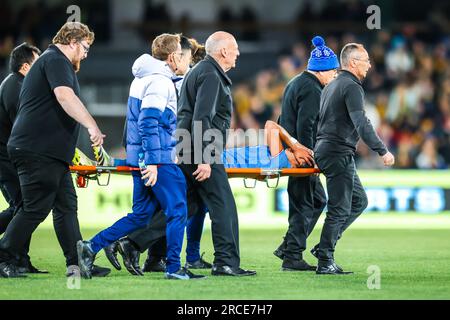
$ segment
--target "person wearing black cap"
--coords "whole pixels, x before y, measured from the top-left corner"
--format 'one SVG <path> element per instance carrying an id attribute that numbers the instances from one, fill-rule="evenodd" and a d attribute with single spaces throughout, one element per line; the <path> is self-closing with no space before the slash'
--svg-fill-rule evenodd
<path id="1" fill-rule="evenodd" d="M 356 145 L 360 138 L 374 151 L 378 153 L 387 167 L 394 164 L 395 159 L 377 135 L 370 121 L 365 115 L 364 106 L 364 93 L 361 82 L 365 77 L 371 66 L 369 57 L 367 52 L 361 44 L 349 43 L 341 51 L 340 59 L 342 70 L 335 80 L 322 91 L 315 155 L 316 163 L 326 177 L 328 196 L 327 205 L 328 209 L 319 244 L 315 253 L 319 260 L 316 274 L 346 274 L 352 272 L 346 272 L 334 262 L 334 253 L 336 244 L 344 232 L 366 208 L 368 204 L 367 196 L 356 171 L 354 156 L 356 149 Z"/>
<path id="2" fill-rule="evenodd" d="M 293 78 L 288 84 L 283 95 L 280 125 L 286 129 L 288 133 L 309 149 L 313 149 L 315 144 L 321 93 L 323 87 L 333 80 L 336 74 L 336 69 L 340 66 L 337 57 L 331 49 L 325 46 L 325 41 L 321 36 L 315 36 L 312 41 L 315 48 L 311 53 L 308 63 L 307 70 Z M 301 271 L 316 270 L 314 266 L 309 265 L 303 258 L 303 252 L 306 248 L 306 242 L 326 204 L 326 196 L 318 175 L 305 177 L 289 177 L 288 183 L 289 207 L 289 227 L 282 243 L 274 253 L 278 257 L 283 260 L 282 271 Z"/>

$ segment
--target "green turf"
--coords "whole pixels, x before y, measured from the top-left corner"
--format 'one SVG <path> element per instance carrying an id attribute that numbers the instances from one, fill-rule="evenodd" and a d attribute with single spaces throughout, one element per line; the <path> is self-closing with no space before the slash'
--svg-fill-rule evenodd
<path id="1" fill-rule="evenodd" d="M 192 281 L 166 281 L 161 273 L 148 274 L 144 277 L 133 277 L 125 271 L 114 271 L 106 278 L 81 281 L 81 288 L 77 290 L 68 290 L 64 270 L 64 260 L 52 229 L 41 228 L 34 234 L 31 252 L 32 260 L 38 267 L 47 269 L 52 273 L 48 275 L 33 275 L 25 279 L 0 279 L 0 299 L 450 299 L 450 233 L 448 229 L 426 230 L 388 229 L 354 229 L 348 231 L 338 245 L 335 260 L 345 268 L 355 271 L 355 275 L 337 276 L 319 276 L 311 272 L 280 272 L 280 261 L 271 254 L 273 250 L 279 242 L 284 231 L 280 229 L 272 230 L 241 230 L 240 236 L 242 267 L 258 270 L 258 276 L 246 278 L 210 277 L 204 280 Z M 367 285 L 367 267 L 375 264 L 381 269 L 381 288 L 377 290 L 368 290 Z M 206 259 L 212 260 L 212 248 L 209 230 L 206 230 L 202 243 Z M 102 252 L 96 263 L 105 266 L 109 265 Z M 310 244 L 318 240 L 320 230 L 316 230 L 312 235 Z M 82 230 L 85 237 L 91 236 L 96 230 Z M 309 253 L 304 256 L 309 262 L 314 263 L 315 259 Z M 201 274 L 209 274 L 202 270 Z"/>

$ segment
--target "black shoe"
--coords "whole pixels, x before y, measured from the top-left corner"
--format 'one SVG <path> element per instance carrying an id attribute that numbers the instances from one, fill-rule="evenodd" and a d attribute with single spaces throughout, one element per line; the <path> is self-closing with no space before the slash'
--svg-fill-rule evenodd
<path id="1" fill-rule="evenodd" d="M 132 242 L 127 238 L 123 238 L 118 241 L 118 252 L 122 255 L 124 264 L 126 268 L 132 275 L 143 276 L 144 274 L 141 269 L 139 265 L 139 261 L 140 253 Z"/>
<path id="2" fill-rule="evenodd" d="M 116 241 L 110 245 L 106 247 L 103 249 L 107 258 L 116 270 L 121 270 L 121 266 L 117 257 L 118 247 L 118 242 Z"/>
<path id="3" fill-rule="evenodd" d="M 27 277 L 25 273 L 23 273 L 19 272 L 18 267 L 15 265 L 11 263 L 6 262 L 2 262 L 1 264 L 0 262 L 0 277 L 9 278 L 14 278 Z"/>
<path id="4" fill-rule="evenodd" d="M 321 275 L 327 274 L 332 275 L 336 275 L 353 274 L 353 272 L 349 271 L 344 271 L 333 262 L 334 263 L 324 266 L 320 266 L 320 265 L 317 267 L 316 274 L 323 274 Z"/>
<path id="5" fill-rule="evenodd" d="M 273 253 L 275 256 L 282 260 L 284 259 L 284 250 L 286 249 L 287 243 L 285 239 L 286 238 L 283 238 L 283 242 L 280 245 Z"/>
<path id="6" fill-rule="evenodd" d="M 93 262 L 94 262 L 96 254 L 93 252 L 91 248 L 90 241 L 85 241 L 79 240 L 77 243 L 78 262 L 81 274 L 82 277 L 86 279 L 91 279 L 92 277 Z"/>
<path id="7" fill-rule="evenodd" d="M 209 263 L 202 259 L 204 254 L 203 252 L 199 260 L 192 262 L 186 262 L 185 267 L 189 269 L 210 269 L 212 268 L 212 264 Z"/>
<path id="8" fill-rule="evenodd" d="M 173 273 L 167 273 L 166 271 L 165 278 L 168 279 L 180 280 L 203 279 L 207 277 L 203 275 L 196 275 L 194 274 L 186 268 L 184 267 L 182 268 L 180 268 L 177 272 Z"/>
<path id="9" fill-rule="evenodd" d="M 92 276 L 95 277 L 105 277 L 110 274 L 111 270 L 111 269 L 105 267 L 101 267 L 96 265 L 93 265 L 91 272 Z"/>
<path id="10" fill-rule="evenodd" d="M 319 259 L 319 251 L 318 253 L 319 248 L 319 244 L 316 244 L 310 251 L 313 256 L 318 259 Z M 335 265 L 340 271 L 344 271 L 343 270 L 339 265 L 335 264 Z"/>
<path id="11" fill-rule="evenodd" d="M 39 274 L 47 274 L 50 273 L 46 270 L 40 270 L 35 267 L 32 265 L 30 260 L 25 260 L 27 261 L 21 261 L 21 263 L 17 268 L 20 273 Z"/>
<path id="12" fill-rule="evenodd" d="M 229 266 L 219 266 L 213 265 L 212 268 L 211 274 L 215 276 L 239 276 L 237 277 L 246 276 L 251 276 L 256 275 L 256 271 L 250 270 L 246 270 L 239 268 L 233 268 Z"/>
<path id="13" fill-rule="evenodd" d="M 293 260 L 288 258 L 284 258 L 281 270 L 284 271 L 315 271 L 317 267 L 309 265 L 305 260 L 301 259 L 297 260 Z"/>
<path id="14" fill-rule="evenodd" d="M 162 257 L 148 256 L 143 266 L 142 272 L 165 272 L 166 268 L 166 258 Z"/>

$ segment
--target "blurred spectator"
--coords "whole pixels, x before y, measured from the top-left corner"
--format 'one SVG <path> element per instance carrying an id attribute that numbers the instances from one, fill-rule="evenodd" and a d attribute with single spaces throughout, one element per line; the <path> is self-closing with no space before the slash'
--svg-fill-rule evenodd
<path id="1" fill-rule="evenodd" d="M 250 97 L 251 93 L 250 90 L 249 85 L 245 83 L 241 83 L 241 84 L 236 85 L 234 89 L 234 105 L 236 110 L 238 114 L 245 114 L 249 112 L 250 108 Z"/>
<path id="2" fill-rule="evenodd" d="M 412 56 L 406 49 L 406 43 L 404 39 L 400 36 L 396 36 L 392 41 L 392 49 L 387 53 L 386 58 L 386 62 L 387 70 L 391 77 L 396 77 L 408 72 L 411 71 L 414 66 L 414 61 Z"/>
<path id="3" fill-rule="evenodd" d="M 428 137 L 424 142 L 422 146 L 421 151 L 417 157 L 416 162 L 417 168 L 422 169 L 443 169 L 447 167 L 442 156 L 439 155 L 436 149 L 436 140 L 432 137 Z"/>
<path id="4" fill-rule="evenodd" d="M 412 124 L 417 121 L 416 117 L 418 113 L 418 110 L 420 98 L 420 93 L 418 89 L 414 84 L 411 74 L 409 76 L 401 80 L 399 84 L 393 90 L 390 95 L 386 115 L 386 119 L 392 123 L 405 123 L 409 122 Z"/>
<path id="5" fill-rule="evenodd" d="M 403 6 L 380 4 L 383 9 L 383 20 L 388 14 L 395 25 L 391 29 L 383 22 L 383 30 L 369 32 L 365 29 L 351 28 L 367 17 L 365 10 L 369 2 L 364 0 L 313 1 L 305 0 L 292 23 L 300 22 L 301 41 L 296 43 L 282 42 L 277 61 L 267 61 L 267 69 L 255 69 L 252 77 L 242 81 L 235 81 L 233 96 L 235 111 L 232 124 L 238 129 L 262 128 L 267 118 L 276 121 L 279 115 L 282 95 L 287 82 L 304 69 L 311 46 L 309 39 L 316 34 L 309 34 L 308 26 L 322 27 L 329 47 L 338 53 L 346 42 L 360 42 L 367 45 L 372 66 L 364 83 L 367 103 L 366 109 L 380 135 L 397 156 L 396 168 L 446 167 L 450 162 L 450 63 L 449 57 L 450 39 L 448 32 L 450 2 L 430 0 L 418 7 L 402 0 Z M 0 5 L 0 75 L 7 73 L 7 59 L 13 47 L 24 40 L 45 50 L 52 36 L 67 17 L 66 8 L 72 3 L 68 0 L 55 1 L 41 0 L 29 2 L 25 1 L 1 0 Z M 165 32 L 183 32 L 189 35 L 198 28 L 188 13 L 182 13 L 175 30 L 169 7 L 162 1 L 144 0 L 143 26 L 140 30 L 146 43 L 157 34 Z M 235 17 L 230 5 L 224 4 L 217 13 L 218 28 L 230 31 L 241 40 L 253 41 L 250 47 L 259 49 L 257 40 L 264 37 L 263 29 L 253 27 L 262 24 L 253 7 L 245 4 Z M 82 9 L 82 17 L 96 31 L 96 41 L 109 42 L 111 29 L 111 0 L 81 0 L 77 3 Z M 366 168 L 378 168 L 375 154 L 361 145 L 358 150 L 360 154 L 359 164 Z M 243 131 L 235 134 L 237 143 L 245 144 Z M 414 18 L 417 22 L 404 21 L 405 17 Z M 417 10 L 425 6 L 428 10 Z M 287 21 L 285 27 L 291 27 Z"/>
<path id="6" fill-rule="evenodd" d="M 266 122 L 267 121 L 272 119 L 273 113 L 273 109 L 272 105 L 271 105 L 262 99 L 262 97 L 257 95 L 253 95 L 250 100 L 250 112 L 254 120 L 257 122 L 258 128 L 263 128 Z"/>
<path id="7" fill-rule="evenodd" d="M 278 59 L 280 78 L 282 82 L 286 83 L 295 76 L 298 72 L 298 71 L 295 64 L 293 59 L 289 56 L 283 56 Z"/>
<path id="8" fill-rule="evenodd" d="M 299 73 L 305 69 L 305 66 L 308 60 L 308 54 L 306 48 L 304 44 L 299 42 L 294 45 L 292 49 L 292 62 L 294 65 L 297 71 L 297 73 Z"/>
<path id="9" fill-rule="evenodd" d="M 396 154 L 396 160 L 395 167 L 398 168 L 415 168 L 415 165 L 413 161 L 415 149 L 414 148 L 414 144 L 410 135 L 406 134 L 403 134 L 398 142 L 398 146 Z"/>
<path id="10" fill-rule="evenodd" d="M 379 113 L 375 105 L 366 101 L 365 107 L 365 111 L 368 118 L 372 124 L 375 130 L 376 130 L 379 128 L 381 121 Z"/>
<path id="11" fill-rule="evenodd" d="M 366 111 L 382 139 L 398 156 L 396 168 L 445 168 L 450 161 L 450 85 L 449 42 L 430 43 L 425 40 L 416 38 L 415 28 L 405 28 L 407 36 L 392 36 L 388 31 L 379 31 L 374 38 L 369 52 L 373 65 L 364 84 L 366 91 Z M 264 70 L 257 73 L 254 79 L 255 88 L 253 93 L 249 88 L 250 80 L 236 86 L 235 99 L 238 121 L 237 126 L 245 129 L 250 128 L 262 127 L 265 120 L 271 118 L 277 120 L 281 98 L 285 86 L 289 80 L 304 69 L 308 42 L 293 45 L 290 56 L 288 50 L 279 58 L 277 70 Z M 383 165 L 378 162 L 376 156 L 362 143 L 358 148 L 358 166 L 365 168 L 378 168 Z M 334 41 L 337 53 L 343 44 L 349 41 L 363 42 L 355 34 L 347 33 L 340 37 L 330 36 Z M 405 39 L 409 39 L 410 47 Z"/>

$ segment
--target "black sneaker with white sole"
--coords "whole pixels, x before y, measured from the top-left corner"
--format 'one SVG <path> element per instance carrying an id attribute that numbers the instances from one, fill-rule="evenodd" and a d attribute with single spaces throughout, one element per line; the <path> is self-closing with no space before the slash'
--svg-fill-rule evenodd
<path id="1" fill-rule="evenodd" d="M 351 271 L 344 271 L 333 262 L 331 264 L 325 265 L 320 265 L 317 267 L 316 274 L 325 275 L 342 275 L 353 274 L 353 272 Z"/>
<path id="2" fill-rule="evenodd" d="M 203 252 L 199 260 L 192 262 L 186 262 L 185 267 L 189 269 L 210 269 L 212 268 L 212 264 L 208 262 L 203 259 L 204 254 Z"/>
<path id="3" fill-rule="evenodd" d="M 178 271 L 174 273 L 170 273 L 166 272 L 165 277 L 166 279 L 181 280 L 193 280 L 204 279 L 207 277 L 203 275 L 196 275 L 194 274 L 186 268 L 184 267 L 183 267 L 178 270 Z"/>

